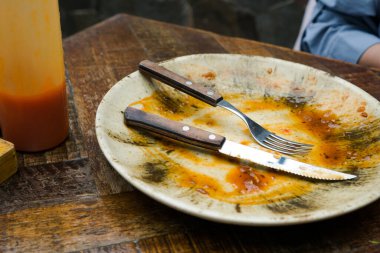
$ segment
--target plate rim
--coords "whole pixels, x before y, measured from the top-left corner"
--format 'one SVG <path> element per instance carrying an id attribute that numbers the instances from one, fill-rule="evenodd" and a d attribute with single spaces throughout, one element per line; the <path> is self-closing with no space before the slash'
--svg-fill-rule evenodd
<path id="1" fill-rule="evenodd" d="M 138 180 L 134 180 L 128 173 L 124 173 L 125 167 L 115 161 L 107 151 L 107 146 L 105 140 L 103 143 L 102 139 L 107 137 L 106 133 L 101 129 L 100 124 L 102 119 L 101 112 L 105 99 L 117 85 L 123 85 L 124 78 L 132 78 L 141 74 L 136 70 L 116 82 L 106 93 L 99 104 L 96 112 L 95 123 L 95 130 L 98 143 L 103 154 L 112 167 L 130 184 L 144 194 L 158 202 L 176 210 L 196 217 L 215 222 L 238 225 L 249 226 L 282 226 L 311 223 L 329 219 L 347 214 L 355 211 L 373 203 L 380 198 L 380 192 L 377 197 L 373 194 L 368 196 L 367 201 L 362 201 L 354 206 L 344 206 L 336 211 L 330 211 L 325 214 L 326 210 L 320 210 L 305 218 L 300 218 L 296 216 L 279 215 L 279 219 L 270 219 L 262 220 L 262 215 L 258 221 L 256 218 L 246 220 L 245 216 L 238 218 L 239 214 L 231 218 L 230 215 L 217 215 L 218 212 L 203 209 L 193 204 L 190 209 L 188 205 L 180 205 L 181 201 L 177 198 L 168 196 L 160 192 L 154 192 L 152 188 L 146 188 L 146 184 Z M 299 67 L 312 69 L 318 73 L 337 79 L 340 85 L 348 86 L 358 92 L 380 103 L 377 99 L 367 92 L 354 84 L 347 81 L 339 77 L 322 70 L 303 64 L 280 59 L 276 58 L 252 55 L 236 54 L 210 53 L 208 54 L 194 54 L 181 56 L 158 62 L 160 64 L 164 64 L 168 62 L 185 59 L 190 57 L 209 56 L 247 57 L 274 61 L 283 64 L 298 65 Z"/>

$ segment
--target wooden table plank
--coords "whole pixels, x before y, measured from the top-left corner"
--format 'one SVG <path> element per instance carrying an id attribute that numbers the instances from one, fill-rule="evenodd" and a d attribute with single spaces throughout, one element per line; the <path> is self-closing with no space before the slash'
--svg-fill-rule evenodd
<path id="1" fill-rule="evenodd" d="M 122 242 L 124 243 L 120 243 L 104 246 L 102 246 L 94 248 L 77 251 L 73 251 L 72 253 L 77 253 L 75 252 L 82 253 L 97 253 L 101 252 L 113 253 L 121 252 L 126 253 L 138 253 L 140 252 L 135 243 L 133 242 Z"/>
<path id="2" fill-rule="evenodd" d="M 136 38 L 146 53 L 145 58 L 160 61 L 184 55 L 192 54 L 209 53 L 224 53 L 228 52 L 207 32 L 193 29 L 183 29 L 183 27 L 173 25 L 169 30 L 166 24 L 151 20 L 147 21 L 138 19 L 131 19 L 129 24 Z M 115 17 L 118 18 L 123 18 L 123 15 Z"/>
<path id="3" fill-rule="evenodd" d="M 51 164 L 47 165 L 21 168 L 17 174 L 1 185 L 0 190 L 0 213 L 14 212 L 18 210 L 33 207 L 50 205 L 69 201 L 77 196 L 86 195 L 91 195 L 96 196 L 96 186 L 88 167 L 84 166 L 84 163 L 78 162 L 72 162 L 63 164 Z"/>
<path id="4" fill-rule="evenodd" d="M 141 252 L 150 252 L 154 253 L 165 252 L 196 252 L 187 234 L 182 232 L 174 234 L 169 234 L 158 236 L 143 239 L 138 241 L 138 247 Z"/>
<path id="5" fill-rule="evenodd" d="M 189 221 L 192 217 L 180 213 L 166 207 L 138 193 L 124 193 L 100 197 L 92 196 L 82 196 L 67 203 L 30 208 L 0 215 L 0 223 L 4 229 L 4 235 L 0 239 L 0 252 L 11 251 L 31 252 L 48 251 L 71 251 L 117 244 L 123 242 L 130 243 L 143 238 L 147 238 L 172 232 L 176 232 L 184 230 L 186 226 L 177 220 Z"/>

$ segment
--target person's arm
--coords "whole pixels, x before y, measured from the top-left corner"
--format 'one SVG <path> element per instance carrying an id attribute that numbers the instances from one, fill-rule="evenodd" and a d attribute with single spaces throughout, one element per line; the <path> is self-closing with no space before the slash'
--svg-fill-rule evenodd
<path id="1" fill-rule="evenodd" d="M 378 43 L 368 48 L 363 54 L 359 60 L 359 64 L 367 66 L 379 68 L 380 70 L 380 43 Z"/>
<path id="2" fill-rule="evenodd" d="M 353 16 L 361 17 L 366 16 L 376 16 L 378 8 L 380 5 L 380 0 L 318 0 L 318 2 L 319 2 L 331 9 L 338 12 Z"/>
<path id="3" fill-rule="evenodd" d="M 319 10 L 313 20 L 307 28 L 302 39 L 301 49 L 310 53 L 354 63 L 365 64 L 373 66 L 373 62 L 378 61 L 375 58 L 378 53 L 378 46 L 371 48 L 375 45 L 380 44 L 380 40 L 376 20 L 368 17 L 361 17 L 353 16 L 337 12 L 322 5 L 319 4 Z"/>

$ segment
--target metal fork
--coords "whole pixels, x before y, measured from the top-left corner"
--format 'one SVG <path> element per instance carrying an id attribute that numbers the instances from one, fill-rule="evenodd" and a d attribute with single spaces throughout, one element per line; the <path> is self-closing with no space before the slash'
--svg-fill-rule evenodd
<path id="1" fill-rule="evenodd" d="M 295 154 L 301 154 L 306 153 L 310 151 L 313 145 L 309 144 L 305 144 L 288 140 L 277 135 L 267 130 L 255 122 L 235 107 L 226 101 L 222 99 L 217 105 L 228 110 L 232 112 L 241 118 L 245 122 L 249 129 L 254 139 L 261 145 L 267 148 L 286 154 L 294 155 Z"/>
<path id="2" fill-rule="evenodd" d="M 247 125 L 254 139 L 261 145 L 269 149 L 282 153 L 291 155 L 308 153 L 312 149 L 313 145 L 296 142 L 283 138 L 265 129 L 225 100 L 223 98 L 219 93 L 183 77 L 149 60 L 145 60 L 139 63 L 139 70 L 144 73 L 169 85 L 213 106 L 219 106 L 232 112 L 241 118 Z"/>

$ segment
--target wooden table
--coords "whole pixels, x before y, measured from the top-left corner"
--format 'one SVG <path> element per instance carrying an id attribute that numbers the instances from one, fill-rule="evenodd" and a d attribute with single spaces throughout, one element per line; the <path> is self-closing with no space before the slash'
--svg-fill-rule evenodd
<path id="1" fill-rule="evenodd" d="M 103 96 L 119 79 L 136 70 L 139 62 L 144 59 L 159 61 L 183 55 L 202 53 L 230 53 L 269 56 L 301 63 L 315 67 L 348 80 L 380 99 L 380 73 L 366 68 L 314 56 L 258 42 L 221 36 L 208 32 L 166 24 L 122 14 L 109 19 L 64 40 L 65 58 L 67 67 L 70 108 L 70 137 L 64 144 L 49 152 L 33 154 L 18 153 L 19 172 L 0 186 L 0 252 L 13 251 L 27 252 L 60 251 L 111 252 L 252 252 L 380 252 L 380 201 L 347 215 L 321 222 L 287 227 L 244 227 L 214 223 L 186 215 L 169 208 L 136 191 L 111 168 L 104 157 L 97 143 L 94 126 L 96 110 Z"/>

